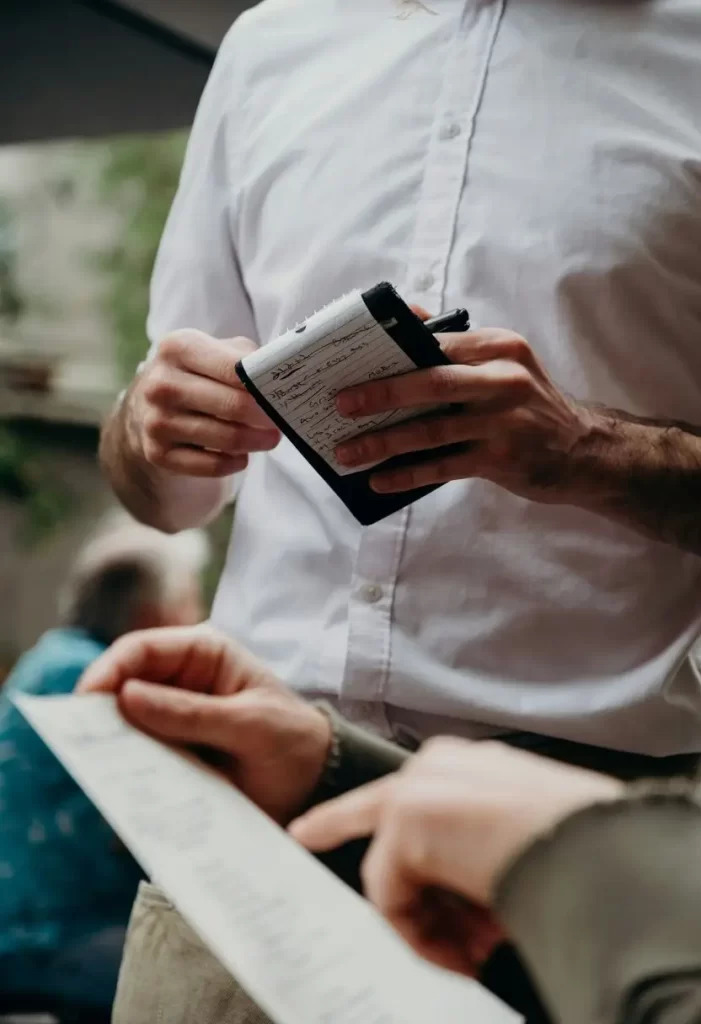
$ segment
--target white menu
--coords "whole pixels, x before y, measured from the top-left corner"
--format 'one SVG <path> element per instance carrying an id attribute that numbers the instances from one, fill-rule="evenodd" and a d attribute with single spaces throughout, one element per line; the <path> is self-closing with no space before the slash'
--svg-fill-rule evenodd
<path id="1" fill-rule="evenodd" d="M 149 874 L 220 961 L 277 1024 L 423 1024 L 436 1019 L 463 1024 L 515 1024 L 520 1018 L 475 982 L 441 971 L 419 960 L 388 928 L 370 905 L 331 874 L 221 776 L 183 752 L 167 747 L 135 730 L 122 719 L 112 696 L 14 697 L 18 707 L 78 782 Z"/>

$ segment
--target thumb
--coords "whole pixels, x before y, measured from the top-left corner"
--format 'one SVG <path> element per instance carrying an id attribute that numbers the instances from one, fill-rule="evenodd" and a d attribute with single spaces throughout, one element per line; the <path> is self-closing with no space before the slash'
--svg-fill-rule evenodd
<path id="1" fill-rule="evenodd" d="M 131 679 L 122 689 L 119 699 L 120 708 L 126 719 L 134 726 L 158 739 L 174 743 L 203 745 L 229 753 L 235 753 L 235 730 L 232 723 L 232 707 L 231 698 L 211 696 Z"/>
<path id="2" fill-rule="evenodd" d="M 410 304 L 410 308 L 422 321 L 426 321 L 431 319 L 431 314 L 423 307 L 417 304 Z"/>

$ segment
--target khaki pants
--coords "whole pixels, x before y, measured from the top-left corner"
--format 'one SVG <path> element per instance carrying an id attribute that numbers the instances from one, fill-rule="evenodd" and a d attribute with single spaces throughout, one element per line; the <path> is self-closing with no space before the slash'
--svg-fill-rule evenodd
<path id="1" fill-rule="evenodd" d="M 269 1018 L 257 1007 L 208 950 L 159 889 L 142 882 L 131 917 L 112 1020 L 113 1024 L 269 1024 Z"/>

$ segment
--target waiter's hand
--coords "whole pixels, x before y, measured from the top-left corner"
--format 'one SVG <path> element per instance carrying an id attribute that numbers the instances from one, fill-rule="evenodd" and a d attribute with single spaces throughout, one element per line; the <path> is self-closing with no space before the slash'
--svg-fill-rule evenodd
<path id="1" fill-rule="evenodd" d="M 617 798 L 623 790 L 621 782 L 562 765 L 495 743 L 473 743 L 445 738 L 429 742 L 399 772 L 314 809 L 291 825 L 292 835 L 314 852 L 330 850 L 351 839 L 373 835 L 374 839 L 363 866 L 365 893 L 419 954 L 445 967 L 472 975 L 502 935 L 488 911 L 497 881 L 513 859 L 538 836 L 575 810 L 593 803 Z"/>
<path id="2" fill-rule="evenodd" d="M 524 338 L 507 330 L 489 329 L 436 336 L 453 364 L 370 382 L 340 393 L 336 399 L 340 413 L 353 418 L 401 409 L 420 410 L 438 406 L 442 408 L 397 426 L 350 441 L 337 449 L 337 459 L 347 466 L 360 466 L 400 455 L 425 452 L 425 458 L 408 467 L 378 471 L 371 477 L 371 487 L 380 492 L 395 492 L 474 476 L 487 479 L 531 500 L 556 503 L 567 502 L 569 454 L 594 428 L 594 415 L 558 390 Z M 450 451 L 434 451 L 451 445 Z"/>
<path id="3" fill-rule="evenodd" d="M 77 689 L 79 693 L 117 693 L 120 709 L 130 723 L 162 741 L 209 749 L 217 766 L 256 804 L 283 825 L 304 807 L 323 771 L 331 739 L 331 726 L 325 715 L 288 690 L 259 660 L 226 636 L 204 626 L 147 630 L 128 635 L 115 642 L 84 674 Z"/>
<path id="4" fill-rule="evenodd" d="M 219 340 L 195 330 L 180 330 L 166 337 L 129 390 L 127 428 L 130 446 L 151 465 L 159 469 L 190 476 L 215 477 L 227 476 L 245 468 L 250 453 L 274 449 L 280 438 L 279 432 L 242 385 L 235 371 L 236 362 L 257 347 L 247 339 Z"/>

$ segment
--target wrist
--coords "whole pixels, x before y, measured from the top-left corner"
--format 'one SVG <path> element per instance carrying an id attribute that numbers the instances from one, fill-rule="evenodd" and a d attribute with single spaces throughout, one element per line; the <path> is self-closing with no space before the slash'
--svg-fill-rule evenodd
<path id="1" fill-rule="evenodd" d="M 325 762 L 307 804 L 307 809 L 398 770 L 409 755 L 399 747 L 349 723 L 329 705 L 322 701 L 313 705 L 316 712 L 327 721 L 328 734 Z"/>
<path id="2" fill-rule="evenodd" d="M 623 424 L 607 410 L 580 404 L 579 409 L 582 426 L 581 434 L 568 454 L 562 490 L 562 503 L 575 505 L 594 511 L 603 510 L 615 501 L 622 476 L 621 470 L 625 469 L 629 462 L 629 442 Z"/>

